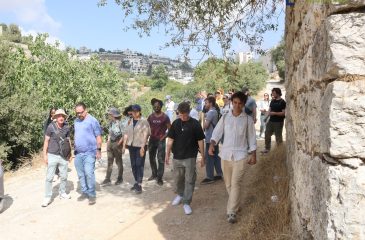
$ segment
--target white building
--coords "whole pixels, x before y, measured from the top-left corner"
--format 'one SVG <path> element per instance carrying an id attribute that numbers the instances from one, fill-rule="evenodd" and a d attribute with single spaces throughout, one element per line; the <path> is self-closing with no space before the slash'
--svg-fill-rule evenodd
<path id="1" fill-rule="evenodd" d="M 244 64 L 252 60 L 253 58 L 253 54 L 250 52 L 238 52 L 236 56 L 236 59 L 239 64 Z"/>

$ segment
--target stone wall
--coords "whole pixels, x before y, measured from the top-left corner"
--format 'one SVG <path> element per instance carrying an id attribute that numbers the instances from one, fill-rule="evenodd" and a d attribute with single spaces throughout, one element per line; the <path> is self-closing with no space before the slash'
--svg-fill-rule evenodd
<path id="1" fill-rule="evenodd" d="M 292 205 L 292 228 L 296 239 L 365 239 L 365 1 L 349 1 L 345 4 L 315 4 L 308 1 L 296 1 L 295 6 L 286 8 L 286 86 L 287 114 L 286 123 L 288 150 L 287 157 L 291 175 L 290 194 Z"/>

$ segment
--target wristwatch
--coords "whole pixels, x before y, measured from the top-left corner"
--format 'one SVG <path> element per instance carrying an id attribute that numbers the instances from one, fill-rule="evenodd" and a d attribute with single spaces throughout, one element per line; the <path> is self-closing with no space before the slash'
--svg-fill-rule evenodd
<path id="1" fill-rule="evenodd" d="M 97 148 L 97 151 L 101 151 L 101 148 Z"/>

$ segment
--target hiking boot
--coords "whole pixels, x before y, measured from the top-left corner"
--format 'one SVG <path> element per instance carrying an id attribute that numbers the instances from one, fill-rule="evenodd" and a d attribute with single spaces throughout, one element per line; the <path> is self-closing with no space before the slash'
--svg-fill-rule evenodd
<path id="1" fill-rule="evenodd" d="M 132 191 L 136 190 L 136 186 L 139 184 L 135 183 L 130 189 Z"/>
<path id="2" fill-rule="evenodd" d="M 109 179 L 104 179 L 104 180 L 101 184 L 101 186 L 107 186 L 111 184 L 111 180 Z"/>
<path id="3" fill-rule="evenodd" d="M 214 176 L 214 181 L 224 180 L 223 179 L 223 177 L 221 176 Z"/>
<path id="4" fill-rule="evenodd" d="M 237 214 L 228 214 L 227 217 L 227 221 L 232 224 L 236 223 L 237 222 L 236 215 Z"/>
<path id="5" fill-rule="evenodd" d="M 180 204 L 183 198 L 182 196 L 178 195 L 173 199 L 172 204 L 172 206 L 176 206 Z"/>
<path id="6" fill-rule="evenodd" d="M 119 185 L 123 183 L 123 179 L 122 178 L 118 178 L 116 182 L 115 181 L 115 185 Z"/>
<path id="7" fill-rule="evenodd" d="M 89 203 L 87 204 L 91 205 L 94 205 L 96 202 L 96 197 L 89 197 Z"/>
<path id="8" fill-rule="evenodd" d="M 157 177 L 152 175 L 152 176 L 149 177 L 147 181 L 152 181 L 157 179 Z"/>
<path id="9" fill-rule="evenodd" d="M 157 184 L 160 186 L 164 185 L 163 184 L 163 180 L 160 178 L 158 179 L 157 180 Z"/>
<path id="10" fill-rule="evenodd" d="M 205 178 L 201 183 L 201 185 L 209 184 L 214 183 L 214 180 L 207 178 Z"/>
<path id="11" fill-rule="evenodd" d="M 183 206 L 184 211 L 186 215 L 190 215 L 192 212 L 192 210 L 190 206 L 191 205 L 185 204 Z"/>
<path id="12" fill-rule="evenodd" d="M 63 193 L 59 195 L 59 198 L 62 199 L 69 199 L 72 197 L 70 195 L 66 193 Z"/>
<path id="13" fill-rule="evenodd" d="M 77 201 L 82 201 L 88 199 L 88 195 L 87 195 L 83 193 L 83 194 L 80 195 L 77 199 Z"/>
<path id="14" fill-rule="evenodd" d="M 47 197 L 45 198 L 44 199 L 41 206 L 43 207 L 47 207 L 51 202 L 51 198 Z"/>
<path id="15" fill-rule="evenodd" d="M 138 184 L 137 184 L 135 189 L 135 193 L 137 194 L 141 194 L 142 192 L 142 186 Z"/>

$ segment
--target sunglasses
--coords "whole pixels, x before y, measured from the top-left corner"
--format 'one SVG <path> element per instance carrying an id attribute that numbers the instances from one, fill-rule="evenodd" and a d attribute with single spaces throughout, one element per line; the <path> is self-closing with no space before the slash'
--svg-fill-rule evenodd
<path id="1" fill-rule="evenodd" d="M 83 114 L 85 111 L 81 111 L 83 112 L 76 112 L 76 116 L 77 114 L 78 116 Z"/>

